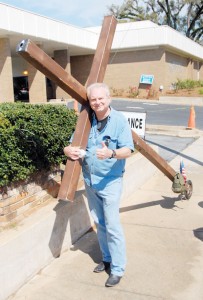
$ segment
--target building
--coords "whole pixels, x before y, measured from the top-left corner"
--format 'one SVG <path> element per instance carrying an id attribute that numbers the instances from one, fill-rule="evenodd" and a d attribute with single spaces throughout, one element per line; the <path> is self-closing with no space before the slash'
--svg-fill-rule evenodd
<path id="1" fill-rule="evenodd" d="M 80 83 L 85 84 L 90 70 L 94 54 L 97 44 L 101 27 L 96 27 L 80 28 L 25 11 L 2 3 L 0 4 L 0 102 L 13 102 L 16 100 L 23 100 L 32 103 L 43 103 L 50 99 L 66 99 L 71 97 L 58 87 L 16 53 L 16 46 L 24 39 L 30 39 L 34 42 L 65 69 L 66 71 L 71 73 Z M 149 21 L 139 21 L 141 22 L 123 23 L 117 25 L 111 53 L 104 80 L 112 89 L 115 93 L 122 90 L 124 93 L 129 90 L 129 86 L 137 88 L 142 92 L 151 87 L 157 91 L 164 91 L 172 88 L 172 84 L 178 79 L 185 80 L 183 79 L 203 80 L 203 47 L 182 35 L 168 26 L 159 26 Z"/>

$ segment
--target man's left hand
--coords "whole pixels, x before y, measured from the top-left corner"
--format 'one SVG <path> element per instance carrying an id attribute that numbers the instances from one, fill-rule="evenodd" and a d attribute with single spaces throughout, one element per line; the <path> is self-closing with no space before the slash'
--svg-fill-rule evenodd
<path id="1" fill-rule="evenodd" d="M 112 150 L 107 147 L 104 142 L 101 142 L 102 147 L 97 149 L 96 152 L 97 158 L 102 160 L 105 159 L 106 159 L 110 158 L 112 154 Z"/>

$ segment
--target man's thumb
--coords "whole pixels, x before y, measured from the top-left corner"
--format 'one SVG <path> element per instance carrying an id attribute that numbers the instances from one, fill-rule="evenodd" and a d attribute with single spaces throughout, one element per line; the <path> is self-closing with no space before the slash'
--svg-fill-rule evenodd
<path id="1" fill-rule="evenodd" d="M 102 148 L 106 147 L 106 145 L 103 141 L 101 142 Z"/>

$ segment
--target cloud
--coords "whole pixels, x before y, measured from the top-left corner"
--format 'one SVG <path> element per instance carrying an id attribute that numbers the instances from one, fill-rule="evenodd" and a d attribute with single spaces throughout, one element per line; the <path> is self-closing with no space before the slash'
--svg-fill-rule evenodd
<path id="1" fill-rule="evenodd" d="M 111 6 L 113 4 L 117 5 L 121 5 L 125 0 L 111 0 L 113 1 L 105 0 L 51 0 L 47 1 L 37 0 L 33 1 L 21 0 L 8 0 L 4 2 L 4 3 L 36 13 L 45 16 L 68 23 L 76 25 L 83 27 L 90 26 L 97 26 L 102 24 L 103 19 L 104 15 L 106 15 L 108 11 L 107 7 Z"/>

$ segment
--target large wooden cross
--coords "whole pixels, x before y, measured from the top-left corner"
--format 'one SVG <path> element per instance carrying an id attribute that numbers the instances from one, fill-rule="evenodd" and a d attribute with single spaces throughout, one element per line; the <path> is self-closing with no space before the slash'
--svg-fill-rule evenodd
<path id="1" fill-rule="evenodd" d="M 82 85 L 59 65 L 40 48 L 30 40 L 23 40 L 17 47 L 16 51 L 20 55 L 46 76 L 60 87 L 75 99 L 82 105 L 81 110 L 76 127 L 72 144 L 74 146 L 78 146 L 85 150 L 91 126 L 91 121 L 90 108 L 86 92 L 86 88 Z M 96 82 L 103 82 L 105 72 L 108 62 L 112 43 L 116 27 L 116 19 L 112 16 L 106 16 L 104 19 L 96 51 L 94 57 L 91 69 L 86 85 Z M 75 193 L 78 183 L 81 170 L 82 159 L 75 161 L 68 159 L 66 165 L 58 196 L 59 199 L 68 200 L 73 201 Z M 173 182 L 176 172 L 156 151 L 148 145 L 133 131 L 132 132 L 133 139 L 137 150 L 139 151 Z"/>

